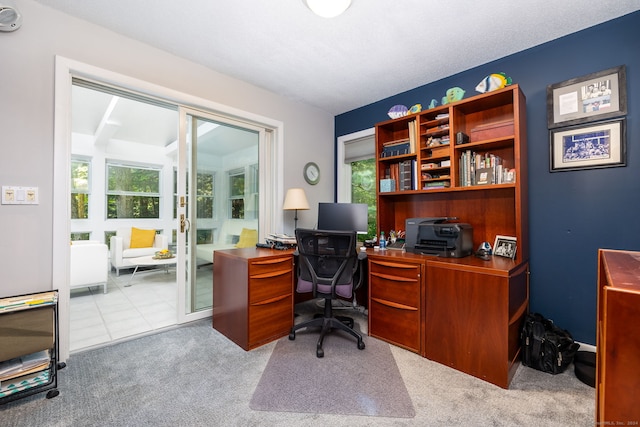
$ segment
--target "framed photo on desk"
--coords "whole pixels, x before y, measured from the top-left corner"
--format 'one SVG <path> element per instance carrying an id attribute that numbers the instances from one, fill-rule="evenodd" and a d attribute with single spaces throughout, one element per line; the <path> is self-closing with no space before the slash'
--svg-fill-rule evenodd
<path id="1" fill-rule="evenodd" d="M 505 258 L 515 259 L 517 248 L 517 238 L 508 236 L 497 235 L 495 239 L 493 250 L 493 254 L 498 256 L 507 257 Z"/>

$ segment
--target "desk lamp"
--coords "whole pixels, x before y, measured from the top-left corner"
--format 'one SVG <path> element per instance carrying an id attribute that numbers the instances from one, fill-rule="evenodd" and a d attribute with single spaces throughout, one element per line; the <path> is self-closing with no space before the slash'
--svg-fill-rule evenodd
<path id="1" fill-rule="evenodd" d="M 308 210 L 310 209 L 304 190 L 301 188 L 291 188 L 287 190 L 283 207 L 283 210 L 295 210 L 294 223 L 294 230 L 297 229 L 298 214 L 298 210 Z"/>

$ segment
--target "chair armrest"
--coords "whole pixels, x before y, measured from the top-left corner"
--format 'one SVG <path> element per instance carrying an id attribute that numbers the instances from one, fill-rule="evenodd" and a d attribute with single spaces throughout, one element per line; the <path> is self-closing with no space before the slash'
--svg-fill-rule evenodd
<path id="1" fill-rule="evenodd" d="M 353 290 L 355 291 L 361 287 L 364 281 L 365 270 L 364 267 L 367 261 L 367 254 L 363 251 L 359 251 L 357 258 L 356 269 L 354 273 L 354 278 L 357 274 L 357 280 L 354 284 Z"/>
<path id="2" fill-rule="evenodd" d="M 154 241 L 153 247 L 159 249 L 168 249 L 168 236 L 161 234 L 156 234 Z"/>
<path id="3" fill-rule="evenodd" d="M 122 263 L 123 245 L 123 241 L 122 237 L 112 236 L 110 239 L 110 257 L 114 265 L 119 265 Z"/>

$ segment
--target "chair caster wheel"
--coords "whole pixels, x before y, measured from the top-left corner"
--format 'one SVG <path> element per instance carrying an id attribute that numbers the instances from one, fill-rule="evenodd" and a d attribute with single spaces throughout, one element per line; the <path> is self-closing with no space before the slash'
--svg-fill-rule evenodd
<path id="1" fill-rule="evenodd" d="M 324 352 L 322 348 L 318 348 L 320 349 L 317 349 L 316 354 L 317 358 L 323 358 L 324 356 Z"/>
<path id="2" fill-rule="evenodd" d="M 361 340 L 359 340 L 357 346 L 359 347 L 357 348 L 361 350 L 365 349 L 365 343 Z"/>
<path id="3" fill-rule="evenodd" d="M 289 340 L 295 340 L 295 332 L 290 332 L 289 337 L 288 335 Z"/>

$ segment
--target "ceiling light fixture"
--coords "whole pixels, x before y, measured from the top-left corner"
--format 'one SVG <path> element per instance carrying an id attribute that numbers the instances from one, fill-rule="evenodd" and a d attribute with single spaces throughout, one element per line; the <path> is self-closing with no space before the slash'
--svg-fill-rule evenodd
<path id="1" fill-rule="evenodd" d="M 341 14 L 348 9 L 351 3 L 351 0 L 303 0 L 309 8 L 317 15 L 326 18 L 332 18 L 337 16 Z"/>
<path id="2" fill-rule="evenodd" d="M 14 31 L 21 27 L 22 21 L 22 15 L 18 11 L 13 5 L 4 4 L 0 4 L 0 31 L 7 32 Z M 2 3 L 6 3 L 3 0 Z"/>

